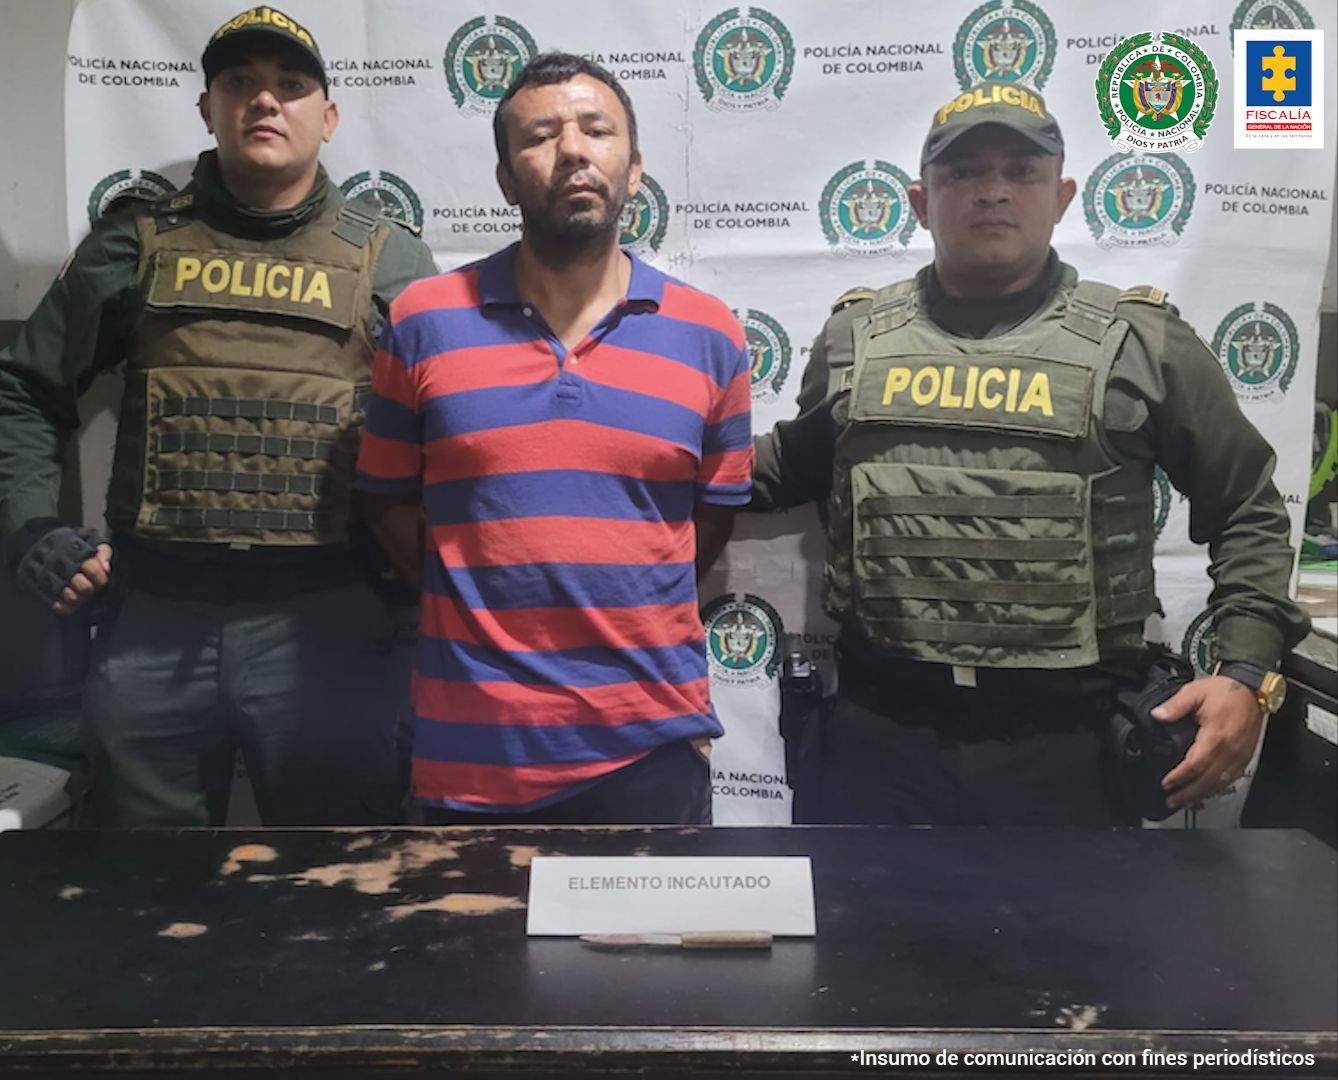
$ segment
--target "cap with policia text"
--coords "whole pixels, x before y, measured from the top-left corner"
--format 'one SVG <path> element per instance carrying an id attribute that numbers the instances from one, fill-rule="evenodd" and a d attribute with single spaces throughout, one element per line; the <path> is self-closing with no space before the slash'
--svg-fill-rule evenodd
<path id="1" fill-rule="evenodd" d="M 259 5 L 234 16 L 217 29 L 210 38 L 202 56 L 206 85 L 224 68 L 244 54 L 245 49 L 262 42 L 271 47 L 278 45 L 300 62 L 300 66 L 318 77 L 328 90 L 328 81 L 319 49 L 311 33 L 291 17 L 270 6 Z"/>
<path id="2" fill-rule="evenodd" d="M 1049 114 L 1039 93 L 1015 83 L 984 81 L 963 92 L 935 111 L 922 151 L 921 166 L 936 160 L 963 134 L 982 124 L 998 124 L 1016 131 L 1030 140 L 1044 153 L 1062 156 L 1065 147 L 1057 121 Z"/>

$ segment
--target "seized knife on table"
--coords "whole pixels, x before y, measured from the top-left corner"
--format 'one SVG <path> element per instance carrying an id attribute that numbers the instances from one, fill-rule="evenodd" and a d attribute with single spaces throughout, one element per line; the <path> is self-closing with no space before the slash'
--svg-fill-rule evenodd
<path id="1" fill-rule="evenodd" d="M 648 948 L 677 948 L 697 950 L 742 949 L 771 949 L 774 935 L 768 931 L 689 931 L 680 933 L 622 933 L 581 935 L 580 942 L 594 948 L 612 950 Z"/>

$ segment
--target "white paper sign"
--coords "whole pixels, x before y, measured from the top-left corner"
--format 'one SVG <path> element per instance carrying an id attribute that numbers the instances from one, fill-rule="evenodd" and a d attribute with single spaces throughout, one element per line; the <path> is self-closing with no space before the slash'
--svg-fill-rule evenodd
<path id="1" fill-rule="evenodd" d="M 807 857 L 542 857 L 532 860 L 527 931 L 531 935 L 558 935 L 735 930 L 758 930 L 786 936 L 813 936 L 815 924 L 811 860 Z"/>

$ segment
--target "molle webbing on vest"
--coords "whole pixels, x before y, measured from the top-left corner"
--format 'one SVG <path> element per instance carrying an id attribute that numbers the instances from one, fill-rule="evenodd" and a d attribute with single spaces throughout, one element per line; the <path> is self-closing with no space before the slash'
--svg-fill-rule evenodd
<path id="1" fill-rule="evenodd" d="M 167 397 L 162 400 L 158 412 L 160 417 L 191 416 L 224 417 L 229 418 L 287 420 L 336 425 L 340 423 L 339 410 L 333 406 L 316 405 L 309 402 L 272 400 L 253 398 L 191 396 L 187 397 Z"/>
<path id="2" fill-rule="evenodd" d="M 152 524 L 177 531 L 234 531 L 276 533 L 315 533 L 320 531 L 320 516 L 309 512 L 295 511 L 262 511 L 178 508 L 159 508 L 153 512 Z"/>
<path id="3" fill-rule="evenodd" d="M 181 453 L 200 453 L 258 455 L 274 458 L 313 459 L 325 460 L 332 456 L 337 444 L 331 440 L 305 439 L 229 433 L 183 432 L 158 432 L 157 449 L 160 454 Z"/>
<path id="4" fill-rule="evenodd" d="M 176 213 L 172 228 L 158 229 L 153 216 L 140 223 L 140 268 L 145 305 L 128 349 L 127 389 L 108 499 L 108 520 L 116 530 L 146 539 L 279 545 L 341 544 L 347 542 L 354 461 L 373 348 L 368 324 L 375 266 L 386 232 L 364 207 L 339 207 L 334 199 L 313 219 L 286 237 L 257 240 L 235 237 L 205 224 L 189 206 Z"/>
<path id="5" fill-rule="evenodd" d="M 154 486 L 157 491 L 234 491 L 246 493 L 317 495 L 326 477 L 319 475 L 256 473 L 186 469 L 182 470 L 162 470 L 157 473 Z"/>

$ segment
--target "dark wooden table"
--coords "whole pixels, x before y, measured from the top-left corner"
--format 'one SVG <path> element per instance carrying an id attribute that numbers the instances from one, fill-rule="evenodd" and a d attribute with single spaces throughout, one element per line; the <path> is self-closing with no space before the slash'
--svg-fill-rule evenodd
<path id="1" fill-rule="evenodd" d="M 301 1075 L 396 1076 L 416 1070 L 492 1074 L 630 1071 L 644 1075 L 775 1072 L 943 1075 L 952 1068 L 858 1065 L 850 1055 L 956 1052 L 961 1075 L 998 1075 L 1003 1069 L 965 1068 L 963 1054 L 987 1051 L 1093 1054 L 1085 1075 L 1333 1075 L 1338 1064 L 1338 877 L 1334 852 L 1299 831 L 1186 832 L 828 828 L 687 830 L 555 829 L 55 832 L 0 834 L 0 1076 L 51 1076 L 104 1068 L 122 1075 L 252 1075 L 283 1066 Z M 812 855 L 819 936 L 756 953 L 598 952 L 570 939 L 526 939 L 524 927 L 529 858 L 536 854 Z M 1312 1054 L 1315 1064 L 1241 1069 L 1159 1065 L 1144 1053 Z M 1116 1065 L 1112 1053 L 1131 1054 L 1137 1067 Z"/>

